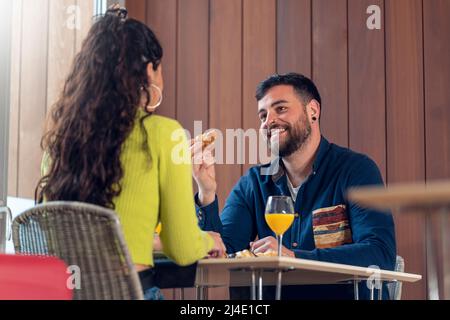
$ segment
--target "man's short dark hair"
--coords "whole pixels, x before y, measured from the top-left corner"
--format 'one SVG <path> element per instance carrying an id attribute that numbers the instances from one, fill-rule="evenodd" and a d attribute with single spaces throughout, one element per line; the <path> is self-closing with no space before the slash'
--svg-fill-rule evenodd
<path id="1" fill-rule="evenodd" d="M 263 81 L 257 86 L 256 96 L 257 102 L 264 98 L 268 91 L 272 88 L 279 85 L 291 85 L 300 98 L 301 102 L 306 106 L 310 101 L 314 99 L 318 101 L 321 106 L 321 98 L 319 93 L 313 81 L 301 74 L 295 73 L 290 73 L 281 75 L 277 74 L 271 76 L 267 79 Z"/>

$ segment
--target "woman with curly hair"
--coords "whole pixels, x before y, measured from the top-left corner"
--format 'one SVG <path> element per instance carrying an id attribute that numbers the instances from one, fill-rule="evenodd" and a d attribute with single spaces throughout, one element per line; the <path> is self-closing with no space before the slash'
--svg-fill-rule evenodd
<path id="1" fill-rule="evenodd" d="M 125 8 L 113 7 L 95 22 L 76 57 L 61 94 L 50 115 L 48 129 L 41 143 L 45 153 L 42 167 L 43 175 L 36 190 L 38 202 L 47 201 L 76 201 L 90 203 L 115 210 L 119 216 L 127 245 L 133 261 L 141 275 L 149 271 L 153 264 L 153 237 L 155 228 L 160 220 L 163 227 L 160 237 L 166 255 L 181 265 L 188 265 L 208 255 L 221 256 L 225 250 L 220 235 L 213 233 L 205 233 L 198 228 L 194 205 L 191 175 L 191 165 L 187 163 L 174 163 L 171 158 L 172 150 L 178 143 L 170 140 L 173 131 L 182 129 L 179 123 L 174 120 L 152 114 L 162 102 L 163 82 L 161 62 L 163 51 L 157 38 L 145 24 L 133 19 L 128 19 Z M 187 140 L 183 137 L 183 148 L 187 153 L 189 148 Z M 152 289 L 144 287 L 144 291 Z"/>

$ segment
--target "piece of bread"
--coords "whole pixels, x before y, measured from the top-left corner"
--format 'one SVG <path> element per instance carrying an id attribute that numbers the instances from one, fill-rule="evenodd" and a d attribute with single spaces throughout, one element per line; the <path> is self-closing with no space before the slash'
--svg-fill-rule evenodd
<path id="1" fill-rule="evenodd" d="M 236 252 L 235 257 L 236 258 L 246 258 L 255 257 L 254 253 L 253 255 L 249 250 L 241 250 L 243 251 Z"/>
<path id="2" fill-rule="evenodd" d="M 197 141 L 201 141 L 202 143 L 202 147 L 203 149 L 215 142 L 215 141 L 217 137 L 217 133 L 214 131 L 210 131 L 196 137 L 195 140 Z"/>
<path id="3" fill-rule="evenodd" d="M 277 256 L 277 252 L 273 250 L 270 249 L 265 252 L 256 253 L 257 256 L 260 257 L 275 257 Z"/>
<path id="4" fill-rule="evenodd" d="M 277 256 L 277 252 L 273 250 L 270 249 L 265 252 L 253 253 L 248 250 L 244 250 L 236 252 L 235 254 L 228 256 L 230 257 L 239 259 L 244 258 L 266 257 L 275 257 Z"/>

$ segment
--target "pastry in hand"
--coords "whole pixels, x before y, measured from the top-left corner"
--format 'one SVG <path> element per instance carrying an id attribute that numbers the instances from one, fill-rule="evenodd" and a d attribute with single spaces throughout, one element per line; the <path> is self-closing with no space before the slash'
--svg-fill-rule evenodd
<path id="1" fill-rule="evenodd" d="M 217 133 L 214 131 L 210 131 L 196 137 L 195 140 L 197 141 L 201 141 L 202 143 L 202 148 L 204 149 L 208 146 L 215 142 L 215 141 L 217 137 Z"/>

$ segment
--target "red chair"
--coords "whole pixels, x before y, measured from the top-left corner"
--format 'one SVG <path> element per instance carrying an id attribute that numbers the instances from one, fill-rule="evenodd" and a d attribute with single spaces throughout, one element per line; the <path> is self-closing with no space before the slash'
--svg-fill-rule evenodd
<path id="1" fill-rule="evenodd" d="M 0 255 L 0 300 L 72 300 L 72 290 L 68 288 L 67 283 L 68 277 L 70 276 L 67 272 L 67 267 L 64 262 L 56 258 L 50 257 L 27 256 L 7 255 Z"/>

